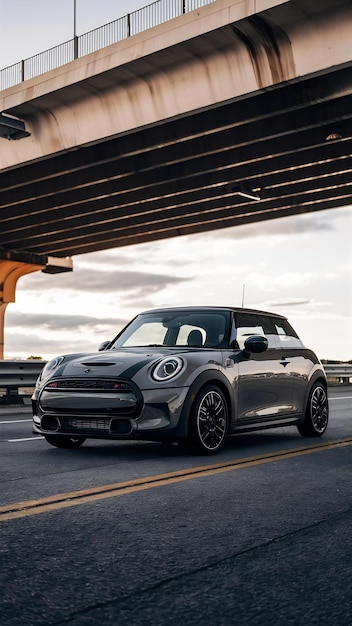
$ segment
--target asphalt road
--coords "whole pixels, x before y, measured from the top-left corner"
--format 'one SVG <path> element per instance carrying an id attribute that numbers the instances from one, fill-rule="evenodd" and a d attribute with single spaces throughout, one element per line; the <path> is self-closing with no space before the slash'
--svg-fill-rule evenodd
<path id="1" fill-rule="evenodd" d="M 349 626 L 352 622 L 351 560 L 352 550 L 352 389 L 348 386 L 330 389 L 330 427 L 322 439 L 312 440 L 301 438 L 294 427 L 233 437 L 221 454 L 213 458 L 189 456 L 182 448 L 150 443 L 88 441 L 79 450 L 60 450 L 49 446 L 42 438 L 32 436 L 29 409 L 0 409 L 0 622 L 2 626 L 73 625 L 164 626 L 290 625 Z"/>

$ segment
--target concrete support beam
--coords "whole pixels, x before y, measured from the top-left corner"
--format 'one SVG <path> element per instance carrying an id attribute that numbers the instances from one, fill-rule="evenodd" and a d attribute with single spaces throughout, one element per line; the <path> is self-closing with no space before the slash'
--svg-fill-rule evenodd
<path id="1" fill-rule="evenodd" d="M 9 302 L 15 302 L 16 285 L 19 278 L 22 276 L 32 272 L 45 269 L 45 264 L 39 265 L 8 260 L 0 260 L 0 359 L 4 359 L 4 321 L 6 308 Z"/>
<path id="2" fill-rule="evenodd" d="M 41 270 L 45 273 L 59 273 L 68 271 L 72 271 L 72 261 L 70 257 L 61 258 L 49 257 L 34 254 L 24 251 L 17 251 L 0 249 L 0 360 L 4 358 L 4 332 L 5 312 L 8 304 L 15 301 L 17 280 L 26 274 Z"/>

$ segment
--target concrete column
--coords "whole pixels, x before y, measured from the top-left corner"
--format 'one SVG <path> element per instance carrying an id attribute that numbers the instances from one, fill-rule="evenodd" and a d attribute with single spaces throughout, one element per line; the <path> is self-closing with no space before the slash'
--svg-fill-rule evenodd
<path id="1" fill-rule="evenodd" d="M 15 302 L 16 285 L 19 278 L 24 275 L 32 272 L 45 269 L 45 265 L 27 263 L 9 260 L 0 260 L 0 359 L 4 359 L 4 323 L 7 304 L 11 302 Z"/>

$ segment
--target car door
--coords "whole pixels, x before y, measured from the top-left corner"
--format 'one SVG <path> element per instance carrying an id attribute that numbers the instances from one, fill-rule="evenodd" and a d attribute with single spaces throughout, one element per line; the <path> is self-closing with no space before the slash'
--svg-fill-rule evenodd
<path id="1" fill-rule="evenodd" d="M 292 327 L 287 320 L 278 318 L 273 320 L 281 355 L 281 362 L 288 362 L 288 368 L 292 373 L 293 392 L 292 397 L 292 409 L 294 413 L 300 414 L 304 413 L 305 408 L 307 385 L 312 369 L 318 362 L 316 355 L 310 350 L 306 349 Z"/>
<path id="2" fill-rule="evenodd" d="M 236 313 L 235 319 L 237 344 L 241 351 L 237 356 L 238 368 L 237 397 L 237 418 L 239 422 L 249 421 L 264 421 L 274 419 L 281 419 L 292 415 L 292 392 L 293 388 L 292 369 L 289 361 L 283 360 L 271 320 L 262 314 L 243 313 Z M 266 337 L 268 341 L 268 349 L 258 354 L 246 354 L 244 347 L 245 339 L 251 335 L 261 335 Z"/>

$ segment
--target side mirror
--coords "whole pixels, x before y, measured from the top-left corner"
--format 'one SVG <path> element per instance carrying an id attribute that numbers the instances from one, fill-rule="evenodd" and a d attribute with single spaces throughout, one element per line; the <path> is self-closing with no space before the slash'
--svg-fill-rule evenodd
<path id="1" fill-rule="evenodd" d="M 102 351 L 106 350 L 106 349 L 110 344 L 112 342 L 108 341 L 105 341 L 99 345 L 98 350 L 98 351 Z"/>
<path id="2" fill-rule="evenodd" d="M 254 353 L 256 354 L 264 352 L 268 347 L 268 341 L 265 337 L 257 335 L 252 335 L 245 340 L 244 346 L 244 350 L 249 353 Z"/>

